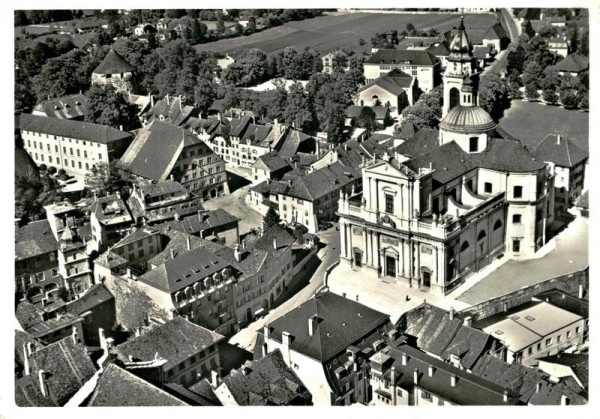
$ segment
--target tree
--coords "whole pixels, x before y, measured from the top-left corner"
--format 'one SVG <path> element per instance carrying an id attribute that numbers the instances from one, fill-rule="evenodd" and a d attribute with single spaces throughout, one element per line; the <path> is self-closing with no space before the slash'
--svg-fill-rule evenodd
<path id="1" fill-rule="evenodd" d="M 570 38 L 570 47 L 573 52 L 574 52 L 578 51 L 579 47 L 579 37 L 577 25 L 576 24 L 572 26 L 572 30 Z"/>
<path id="2" fill-rule="evenodd" d="M 522 32 L 526 34 L 531 38 L 535 36 L 535 32 L 529 19 L 528 19 L 523 23 L 522 28 Z"/>
<path id="3" fill-rule="evenodd" d="M 138 111 L 136 106 L 129 103 L 125 96 L 122 92 L 118 92 L 111 84 L 106 85 L 93 85 L 86 94 L 88 101 L 88 105 L 86 109 L 85 121 L 95 123 L 111 126 L 115 128 L 123 127 L 127 131 L 139 127 L 139 122 L 137 115 Z"/>
<path id="4" fill-rule="evenodd" d="M 544 74 L 544 69 L 536 61 L 532 61 L 527 64 L 524 70 L 522 76 L 522 80 L 525 85 L 532 84 L 539 86 L 539 81 L 543 78 Z"/>
<path id="5" fill-rule="evenodd" d="M 277 225 L 281 222 L 280 216 L 279 215 L 273 207 L 269 207 L 269 208 L 264 217 L 263 218 L 263 227 L 264 231 L 265 231 Z"/>
<path id="6" fill-rule="evenodd" d="M 115 161 L 109 164 L 102 162 L 96 163 L 92 169 L 85 175 L 85 183 L 88 194 L 95 194 L 98 196 L 103 196 L 112 193 L 119 192 L 124 200 L 129 196 L 129 189 L 132 184 L 132 177 L 129 173 L 124 171 L 117 167 L 117 162 Z"/>
<path id="7" fill-rule="evenodd" d="M 589 95 L 586 91 L 585 93 L 581 95 L 581 97 L 578 107 L 583 110 L 588 110 L 589 108 Z"/>
<path id="8" fill-rule="evenodd" d="M 225 29 L 225 25 L 223 21 L 224 20 L 218 20 L 216 24 L 216 30 L 219 34 L 223 34 L 224 33 L 226 28 Z"/>
<path id="9" fill-rule="evenodd" d="M 442 114 L 443 87 L 441 85 L 422 95 L 415 104 L 404 109 L 402 113 L 403 118 L 407 119 L 414 123 L 417 127 L 421 128 L 425 127 L 432 128 L 436 128 Z"/>
<path id="10" fill-rule="evenodd" d="M 285 122 L 299 130 L 309 133 L 316 132 L 316 128 L 318 124 L 312 110 L 312 106 L 309 95 L 304 90 L 303 86 L 299 83 L 295 83 L 290 86 L 290 90 L 287 96 L 286 107 L 283 116 Z"/>
<path id="11" fill-rule="evenodd" d="M 560 100 L 565 108 L 568 109 L 572 109 L 576 108 L 578 103 L 578 99 L 576 93 L 572 90 L 568 90 L 560 94 Z"/>
<path id="12" fill-rule="evenodd" d="M 49 59 L 42 67 L 40 72 L 32 81 L 33 88 L 38 100 L 46 100 L 48 96 L 53 97 L 58 97 L 63 96 L 69 93 L 74 93 L 78 91 L 80 86 L 74 80 L 73 76 L 78 70 L 79 65 L 74 61 L 61 57 Z"/>
<path id="13" fill-rule="evenodd" d="M 479 105 L 484 109 L 490 113 L 495 120 L 499 120 L 504 112 L 510 105 L 510 100 L 508 94 L 508 90 L 506 81 L 502 79 L 497 73 L 492 73 L 481 80 L 479 91 Z"/>
<path id="14" fill-rule="evenodd" d="M 196 86 L 194 88 L 194 106 L 199 109 L 202 114 L 206 113 L 216 97 L 216 93 L 212 81 L 199 77 L 197 80 Z"/>
<path id="15" fill-rule="evenodd" d="M 531 101 L 534 101 L 538 99 L 540 95 L 539 96 L 538 88 L 537 84 L 534 82 L 525 85 L 525 94 L 527 98 Z"/>
<path id="16" fill-rule="evenodd" d="M 558 96 L 555 90 L 553 89 L 547 88 L 542 91 L 542 97 L 545 102 L 550 105 L 555 105 L 558 101 Z"/>
<path id="17" fill-rule="evenodd" d="M 358 127 L 366 129 L 367 135 L 368 137 L 374 131 L 378 128 L 377 120 L 376 119 L 376 115 L 373 109 L 369 107 L 365 106 L 361 108 L 360 113 L 358 117 L 354 118 L 354 125 Z"/>
<path id="18" fill-rule="evenodd" d="M 589 56 L 589 32 L 587 29 L 582 32 L 581 39 L 579 44 L 579 48 L 578 52 L 582 54 L 582 55 Z"/>
<path id="19" fill-rule="evenodd" d="M 46 174 L 41 174 L 40 176 L 30 177 L 15 177 L 15 217 L 20 218 L 24 222 L 36 220 L 45 218 L 45 210 L 42 206 L 61 201 L 64 198 L 61 187 L 54 178 Z"/>

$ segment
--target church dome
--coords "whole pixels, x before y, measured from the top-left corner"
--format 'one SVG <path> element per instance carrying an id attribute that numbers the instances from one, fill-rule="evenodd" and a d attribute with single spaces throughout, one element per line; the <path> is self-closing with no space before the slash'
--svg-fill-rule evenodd
<path id="1" fill-rule="evenodd" d="M 457 105 L 449 111 L 440 123 L 440 129 L 456 132 L 465 133 L 481 133 L 486 132 L 495 128 L 496 124 L 489 113 L 479 106 L 467 106 Z"/>

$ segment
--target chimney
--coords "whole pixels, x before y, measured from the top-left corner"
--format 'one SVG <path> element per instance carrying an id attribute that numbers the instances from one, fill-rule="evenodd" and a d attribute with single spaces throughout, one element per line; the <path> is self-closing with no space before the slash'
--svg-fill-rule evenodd
<path id="1" fill-rule="evenodd" d="M 456 385 L 457 378 L 455 374 L 452 374 L 451 377 L 451 387 L 455 387 Z"/>
<path id="2" fill-rule="evenodd" d="M 29 358 L 30 352 L 29 347 L 32 343 L 26 343 L 28 344 L 23 344 L 23 351 L 24 371 L 24 376 L 26 376 L 30 374 L 30 369 Z"/>
<path id="3" fill-rule="evenodd" d="M 413 379 L 414 377 L 414 385 L 418 385 L 419 377 L 419 371 L 416 367 L 414 370 Z"/>
<path id="4" fill-rule="evenodd" d="M 175 253 L 174 249 L 171 249 L 170 251 L 171 259 L 174 259 L 175 257 Z"/>
<path id="5" fill-rule="evenodd" d="M 407 365 L 408 359 L 408 355 L 404 353 L 402 355 L 402 365 L 405 366 Z"/>
<path id="6" fill-rule="evenodd" d="M 218 387 L 220 383 L 220 379 L 218 371 L 212 370 L 211 371 L 211 386 L 214 388 Z"/>
<path id="7" fill-rule="evenodd" d="M 568 397 L 565 395 L 561 395 L 561 405 L 564 406 L 569 405 L 570 401 Z"/>
<path id="8" fill-rule="evenodd" d="M 541 389 L 541 382 L 538 382 L 536 385 L 536 393 L 539 393 Z"/>
<path id="9" fill-rule="evenodd" d="M 119 125 L 119 129 L 122 131 L 124 131 L 124 127 L 121 123 L 121 125 Z"/>
<path id="10" fill-rule="evenodd" d="M 264 341 L 266 342 L 269 339 L 270 335 L 270 328 L 268 324 L 266 324 L 263 328 Z"/>
<path id="11" fill-rule="evenodd" d="M 154 108 L 154 98 L 152 94 L 149 95 L 150 97 L 151 108 Z"/>
<path id="12" fill-rule="evenodd" d="M 236 244 L 234 247 L 234 256 L 237 262 L 239 262 L 241 261 L 242 257 L 239 244 Z"/>
<path id="13" fill-rule="evenodd" d="M 191 236 L 188 235 L 187 238 L 187 249 L 188 251 L 192 250 L 191 247 Z"/>
<path id="14" fill-rule="evenodd" d="M 183 105 L 182 104 L 182 95 L 179 95 L 179 102 L 180 112 L 182 112 Z"/>
<path id="15" fill-rule="evenodd" d="M 581 299 L 585 298 L 584 297 L 584 288 L 583 284 L 580 284 L 578 288 L 578 297 Z"/>
<path id="16" fill-rule="evenodd" d="M 277 248 L 277 240 L 275 236 L 273 239 L 273 246 L 274 250 L 277 250 L 278 246 Z"/>
<path id="17" fill-rule="evenodd" d="M 557 145 L 560 145 L 561 141 L 561 135 L 559 134 L 557 134 Z"/>
<path id="18" fill-rule="evenodd" d="M 454 318 L 455 312 L 453 307 L 451 307 L 449 312 L 449 316 L 450 320 L 453 320 Z"/>
<path id="19" fill-rule="evenodd" d="M 72 326 L 72 337 L 73 341 L 75 344 L 79 344 L 79 340 L 78 331 L 76 327 L 77 326 Z"/>
<path id="20" fill-rule="evenodd" d="M 170 98 L 168 94 L 167 93 L 166 98 L 167 105 L 170 105 Z"/>
<path id="21" fill-rule="evenodd" d="M 508 311 L 508 304 L 509 303 L 505 302 L 503 304 L 503 311 L 506 312 Z"/>
<path id="22" fill-rule="evenodd" d="M 504 389 L 503 398 L 504 403 L 507 403 L 508 401 L 508 392 L 509 391 L 505 390 Z"/>
<path id="23" fill-rule="evenodd" d="M 38 373 L 40 388 L 40 390 L 43 396 L 46 397 L 48 396 L 48 391 L 47 384 L 45 378 L 45 371 L 41 369 Z"/>
<path id="24" fill-rule="evenodd" d="M 464 325 L 467 326 L 471 327 L 472 325 L 472 316 L 467 316 L 464 320 Z"/>
<path id="25" fill-rule="evenodd" d="M 428 369 L 428 376 L 431 377 L 432 377 L 435 370 L 435 369 L 431 364 Z"/>
<path id="26" fill-rule="evenodd" d="M 106 343 L 106 341 L 103 328 L 99 328 L 98 330 L 100 346 L 105 352 L 108 349 Z"/>
<path id="27" fill-rule="evenodd" d="M 136 328 L 135 331 L 135 337 L 139 337 L 140 335 L 140 328 Z"/>
<path id="28" fill-rule="evenodd" d="M 282 331 L 282 344 L 284 347 L 289 349 L 289 348 L 291 341 L 292 335 L 288 332 L 284 331 L 283 333 Z"/>
<path id="29" fill-rule="evenodd" d="M 169 180 L 174 181 L 174 176 L 175 175 L 171 174 L 170 173 Z"/>
<path id="30" fill-rule="evenodd" d="M 392 405 L 396 405 L 397 403 L 396 396 L 397 398 L 396 385 L 396 369 L 393 365 L 391 368 L 390 379 L 392 398 Z"/>
<path id="31" fill-rule="evenodd" d="M 309 336 L 313 336 L 314 333 L 318 324 L 318 317 L 315 313 L 315 315 L 311 316 L 308 321 L 308 326 Z"/>
<path id="32" fill-rule="evenodd" d="M 119 199 L 121 199 L 121 195 L 119 191 L 116 192 L 116 197 Z"/>

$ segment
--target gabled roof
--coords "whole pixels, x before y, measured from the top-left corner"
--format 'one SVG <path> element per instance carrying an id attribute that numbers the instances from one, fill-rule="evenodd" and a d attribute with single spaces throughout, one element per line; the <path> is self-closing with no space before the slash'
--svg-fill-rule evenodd
<path id="1" fill-rule="evenodd" d="M 397 96 L 401 95 L 405 90 L 412 86 L 414 80 L 413 76 L 409 75 L 398 69 L 394 69 L 389 72 L 379 77 L 358 90 L 357 94 L 358 94 L 374 86 L 379 87 Z"/>
<path id="2" fill-rule="evenodd" d="M 290 349 L 320 362 L 325 363 L 356 342 L 373 333 L 389 321 L 389 316 L 354 301 L 329 292 L 325 292 L 312 298 L 273 322 L 269 325 L 271 329 L 269 338 L 281 342 L 283 332 L 288 332 L 292 337 Z M 309 319 L 316 315 L 318 319 L 313 335 L 309 336 L 308 323 Z"/>
<path id="3" fill-rule="evenodd" d="M 343 187 L 357 178 L 353 169 L 348 168 L 338 161 L 306 175 L 293 179 L 289 179 L 285 192 L 279 192 L 286 195 L 314 202 L 316 200 Z M 271 182 L 272 186 L 278 182 Z"/>
<path id="4" fill-rule="evenodd" d="M 538 160 L 550 162 L 562 167 L 571 168 L 589 157 L 590 154 L 580 148 L 572 141 L 563 135 L 555 134 L 548 134 L 535 148 L 532 153 Z"/>
<path id="5" fill-rule="evenodd" d="M 88 99 L 82 94 L 76 94 L 72 95 L 44 100 L 37 104 L 34 108 L 35 111 L 42 112 L 48 117 L 53 117 L 61 119 L 68 119 L 81 118 L 85 116 L 86 109 L 88 105 Z"/>
<path id="6" fill-rule="evenodd" d="M 143 115 L 144 117 L 148 118 L 148 122 L 152 122 L 158 117 L 162 117 L 170 124 L 178 126 L 185 126 L 191 118 L 197 116 L 199 112 L 198 109 L 188 105 L 183 105 L 181 97 L 172 97 L 159 100 L 154 106 L 146 111 Z"/>
<path id="7" fill-rule="evenodd" d="M 427 50 L 429 52 L 433 55 L 437 57 L 446 57 L 450 55 L 450 51 L 449 46 L 447 42 L 443 41 L 444 42 L 437 42 L 428 47 Z"/>
<path id="8" fill-rule="evenodd" d="M 533 392 L 529 400 L 529 404 L 538 406 L 545 405 L 561 405 L 563 395 L 567 397 L 569 405 L 582 405 L 587 404 L 588 399 L 578 392 L 573 389 L 564 382 L 554 383 L 543 381 L 542 380 L 539 392 Z"/>
<path id="9" fill-rule="evenodd" d="M 118 74 L 123 73 L 132 72 L 136 69 L 112 48 L 111 48 L 101 63 L 94 69 L 93 74 L 99 74 L 103 75 L 112 74 Z"/>
<path id="10" fill-rule="evenodd" d="M 283 251 L 294 243 L 295 239 L 283 226 L 278 224 L 263 232 L 263 234 L 257 241 L 252 244 L 252 249 L 262 250 L 268 252 L 269 254 Z M 276 241 L 277 249 L 274 248 L 274 240 Z"/>
<path id="11" fill-rule="evenodd" d="M 67 312 L 78 316 L 88 311 L 93 310 L 96 306 L 101 305 L 111 300 L 115 300 L 112 294 L 103 284 L 99 283 L 94 285 L 90 288 L 78 299 L 68 304 L 66 308 Z"/>
<path id="12" fill-rule="evenodd" d="M 279 170 L 288 169 L 292 169 L 288 162 L 281 156 L 276 152 L 272 152 L 265 154 L 261 155 L 253 165 L 253 166 L 258 167 L 262 166 L 269 170 L 269 172 L 274 172 Z"/>
<path id="13" fill-rule="evenodd" d="M 589 58 L 581 54 L 576 52 L 568 55 L 565 58 L 555 65 L 548 67 L 548 70 L 578 73 L 583 71 L 589 69 Z"/>
<path id="14" fill-rule="evenodd" d="M 390 367 L 384 375 L 386 379 L 391 380 L 391 366 L 395 366 L 396 372 L 395 385 L 404 389 L 412 390 L 415 386 L 436 395 L 457 405 L 512 405 L 521 404 L 518 393 L 508 390 L 507 394 L 508 400 L 504 402 L 505 387 L 479 377 L 403 343 L 396 347 L 392 346 L 387 351 L 386 355 L 391 358 Z M 418 375 L 418 384 L 414 384 L 414 376 L 416 370 Z M 402 355 L 406 355 L 407 363 L 403 366 Z M 451 384 L 451 377 L 455 377 L 455 386 Z M 429 373 L 429 367 L 433 367 L 431 377 Z"/>
<path id="15" fill-rule="evenodd" d="M 46 372 L 46 382 L 48 387 L 49 395 L 57 405 L 63 405 L 95 374 L 96 370 L 90 358 L 84 345 L 74 343 L 72 337 L 68 337 L 37 350 L 31 354 L 30 359 L 31 374 L 37 376 L 38 372 L 42 370 Z"/>
<path id="16" fill-rule="evenodd" d="M 410 122 L 404 124 L 402 130 L 398 136 L 400 138 L 406 138 L 405 142 L 395 148 L 394 151 L 404 156 L 417 157 L 439 147 L 439 131 L 431 128 L 424 128 L 418 129 L 415 125 Z"/>
<path id="17" fill-rule="evenodd" d="M 204 378 L 191 386 L 187 389 L 203 398 L 208 403 L 215 406 L 221 406 L 222 404 L 214 392 L 210 383 L 206 378 Z"/>
<path id="18" fill-rule="evenodd" d="M 17 261 L 57 251 L 57 241 L 52 232 L 48 220 L 44 220 L 34 221 L 16 230 L 15 239 L 15 255 Z"/>
<path id="19" fill-rule="evenodd" d="M 99 379 L 96 388 L 87 406 L 101 407 L 122 406 L 184 406 L 187 404 L 172 396 L 163 390 L 127 371 L 127 370 L 110 363 Z"/>
<path id="20" fill-rule="evenodd" d="M 156 180 L 166 180 L 169 176 L 184 147 L 190 145 L 200 145 L 207 153 L 211 151 L 207 145 L 193 134 L 183 128 L 157 121 L 153 121 L 151 124 L 141 129 L 119 162 L 120 166 L 125 170 L 147 179 Z"/>
<path id="21" fill-rule="evenodd" d="M 258 406 L 274 405 L 278 406 L 311 404 L 312 396 L 292 369 L 287 366 L 279 349 L 278 349 L 253 362 L 248 362 L 242 366 L 240 370 L 234 371 L 223 379 L 223 384 L 230 392 L 238 405 L 243 406 L 253 405 Z"/>
<path id="22" fill-rule="evenodd" d="M 279 155 L 285 158 L 291 158 L 295 156 L 299 151 L 309 151 L 302 148 L 303 145 L 309 143 L 312 139 L 314 142 L 314 138 L 295 129 L 289 129 L 284 138 L 275 145 L 275 147 L 278 151 Z"/>
<path id="23" fill-rule="evenodd" d="M 499 39 L 499 40 L 503 39 L 507 37 L 506 30 L 505 32 L 504 28 L 500 22 L 497 22 L 488 29 L 485 33 L 483 37 L 483 40 L 492 40 Z"/>
<path id="24" fill-rule="evenodd" d="M 427 51 L 423 50 L 407 50 L 385 49 L 380 49 L 365 61 L 365 64 L 401 64 L 406 63 L 412 65 L 431 66 L 435 65 L 437 61 L 434 55 Z"/>
<path id="25" fill-rule="evenodd" d="M 164 370 L 168 370 L 209 347 L 223 340 L 224 336 L 194 324 L 182 317 L 175 318 L 139 336 L 130 339 L 114 348 L 116 353 L 128 363 L 129 356 L 142 361 L 149 361 L 155 359 L 156 354 L 168 362 L 162 366 Z"/>
<path id="26" fill-rule="evenodd" d="M 167 225 L 174 229 L 179 230 L 188 234 L 199 234 L 200 232 L 228 225 L 229 224 L 238 222 L 238 218 L 221 208 L 210 211 L 206 210 L 200 211 L 196 214 L 184 218 L 179 221 L 174 220 L 163 223 L 156 227 L 163 229 L 162 228 Z"/>
<path id="27" fill-rule="evenodd" d="M 131 133 L 103 125 L 80 121 L 55 118 L 26 114 L 20 114 L 16 119 L 16 126 L 20 129 L 35 132 L 89 141 L 97 143 L 106 144 L 116 141 L 128 139 L 132 137 Z"/>

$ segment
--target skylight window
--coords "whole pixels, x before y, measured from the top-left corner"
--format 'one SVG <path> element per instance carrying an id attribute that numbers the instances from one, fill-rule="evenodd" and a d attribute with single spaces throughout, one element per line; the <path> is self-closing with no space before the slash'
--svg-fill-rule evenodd
<path id="1" fill-rule="evenodd" d="M 527 315 L 529 316 L 525 316 L 525 320 L 526 319 L 530 321 L 534 321 L 535 319 L 534 317 Z"/>
<path id="2" fill-rule="evenodd" d="M 504 332 L 501 330 L 496 330 L 498 331 L 493 332 L 498 335 L 502 335 Z"/>

